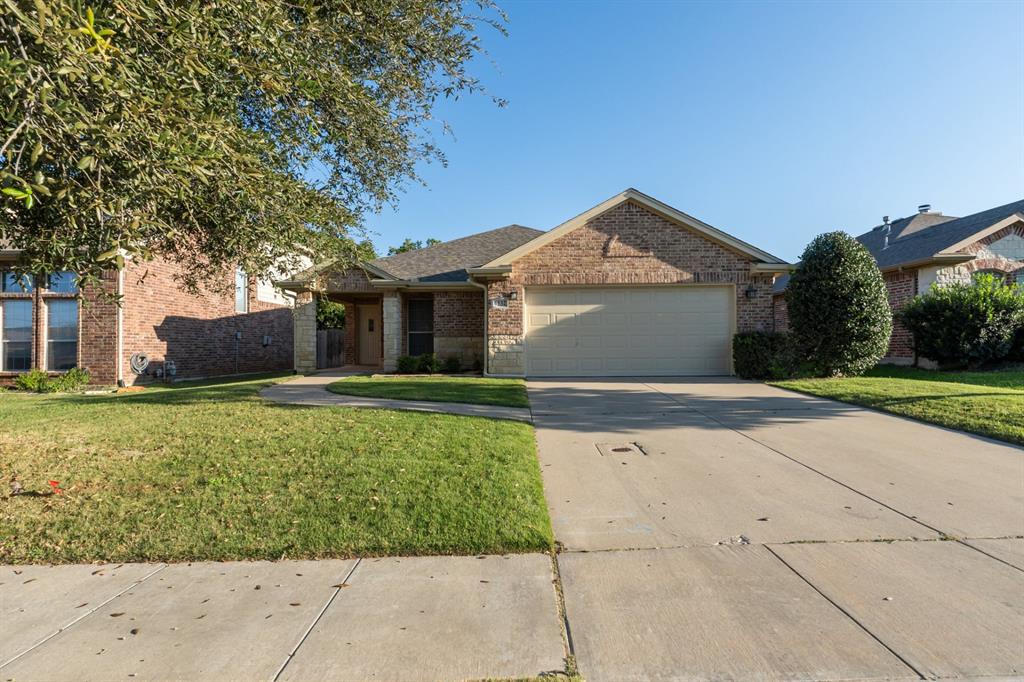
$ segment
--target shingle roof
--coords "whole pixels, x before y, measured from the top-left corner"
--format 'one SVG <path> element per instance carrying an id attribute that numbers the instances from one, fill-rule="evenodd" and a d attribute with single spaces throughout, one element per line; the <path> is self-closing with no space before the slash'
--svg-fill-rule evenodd
<path id="1" fill-rule="evenodd" d="M 923 226 L 915 222 L 927 218 L 928 214 L 919 214 L 911 218 L 900 219 L 892 224 L 888 248 L 884 248 L 884 235 L 879 226 L 856 238 L 865 245 L 876 259 L 879 267 L 884 269 L 917 262 L 930 258 L 992 225 L 1017 213 L 1024 213 L 1024 199 L 977 213 L 965 217 L 950 219 L 946 216 L 936 216 Z"/>
<path id="2" fill-rule="evenodd" d="M 399 279 L 432 282 L 465 281 L 468 277 L 467 269 L 480 266 L 532 240 L 544 232 L 517 224 L 499 228 L 438 244 L 420 249 L 373 260 L 369 264 Z"/>
<path id="3" fill-rule="evenodd" d="M 884 248 L 884 234 L 881 225 L 855 238 L 865 245 L 874 257 L 880 268 L 884 269 L 924 261 L 1010 216 L 1024 212 L 1024 199 L 960 218 L 933 213 L 920 213 L 913 216 L 892 221 L 888 247 Z M 773 293 L 778 294 L 784 291 L 789 281 L 789 274 L 777 277 L 773 287 Z"/>

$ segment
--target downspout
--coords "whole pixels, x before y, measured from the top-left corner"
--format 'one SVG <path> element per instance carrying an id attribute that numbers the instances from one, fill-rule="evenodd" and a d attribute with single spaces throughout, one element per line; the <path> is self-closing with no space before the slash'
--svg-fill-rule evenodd
<path id="1" fill-rule="evenodd" d="M 489 371 L 489 346 L 488 327 L 489 309 L 488 290 L 487 285 L 477 282 L 470 277 L 466 279 L 468 283 L 479 288 L 483 291 L 484 305 L 484 327 L 483 331 L 484 335 L 483 376 L 490 376 Z"/>
<path id="2" fill-rule="evenodd" d="M 117 288 L 116 293 L 118 297 L 116 315 L 116 351 L 117 355 L 116 368 L 116 382 L 119 387 L 125 386 L 123 369 L 124 341 L 124 285 L 125 273 L 124 268 L 118 270 Z"/>

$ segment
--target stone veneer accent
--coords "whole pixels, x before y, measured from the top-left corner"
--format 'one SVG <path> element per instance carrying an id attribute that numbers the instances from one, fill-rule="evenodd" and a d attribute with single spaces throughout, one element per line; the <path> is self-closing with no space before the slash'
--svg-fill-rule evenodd
<path id="1" fill-rule="evenodd" d="M 401 355 L 402 345 L 402 306 L 398 292 L 385 292 L 382 302 L 382 319 L 383 356 L 382 369 L 389 372 L 397 371 L 397 359 Z"/>
<path id="2" fill-rule="evenodd" d="M 296 297 L 293 313 L 294 345 L 294 358 L 293 362 L 295 371 L 301 373 L 316 371 L 317 352 L 317 328 L 316 303 L 312 294 L 308 292 L 299 292 Z"/>
<path id="3" fill-rule="evenodd" d="M 507 298 L 509 307 L 502 309 L 487 306 L 489 371 L 496 374 L 523 374 L 523 356 L 525 288 L 530 286 L 736 284 L 736 314 L 738 331 L 770 330 L 774 328 L 772 297 L 773 274 L 751 273 L 752 259 L 673 222 L 633 202 L 626 202 L 592 219 L 588 223 L 524 256 L 512 264 L 512 271 L 507 279 L 494 281 L 488 284 L 488 299 Z M 752 298 L 746 295 L 747 286 L 753 287 Z M 516 299 L 508 298 L 514 291 Z"/>
<path id="4" fill-rule="evenodd" d="M 434 335 L 434 350 L 438 359 L 443 362 L 446 358 L 454 356 L 459 358 L 462 369 L 467 370 L 482 369 L 484 346 L 484 339 L 482 334 L 477 336 L 457 337 L 443 337 Z"/>

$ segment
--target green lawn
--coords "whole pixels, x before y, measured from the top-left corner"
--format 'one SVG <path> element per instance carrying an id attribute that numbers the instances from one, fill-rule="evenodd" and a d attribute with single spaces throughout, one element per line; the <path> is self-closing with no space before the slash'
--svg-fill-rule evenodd
<path id="1" fill-rule="evenodd" d="M 517 379 L 505 379 L 474 377 L 426 376 L 399 376 L 353 376 L 328 385 L 328 390 L 340 394 L 368 397 L 405 400 L 419 400 L 516 407 L 529 407 L 524 381 Z"/>
<path id="2" fill-rule="evenodd" d="M 260 399 L 256 391 L 275 380 L 263 378 L 149 389 L 140 394 L 88 396 L 0 394 L 0 476 L 0 563 L 50 562 L 262 559 L 533 551 L 550 549 L 553 539 L 543 495 L 532 426 L 510 421 L 398 411 L 276 405 Z M 8 498 L 6 487 L 15 474 L 27 493 Z M 58 480 L 65 493 L 47 496 L 48 480 Z"/>
<path id="3" fill-rule="evenodd" d="M 1017 444 L 1024 444 L 1024 370 L 1018 369 L 986 372 L 944 372 L 911 368 L 879 367 L 858 378 L 789 380 L 771 383 L 780 387 L 869 407 Z"/>

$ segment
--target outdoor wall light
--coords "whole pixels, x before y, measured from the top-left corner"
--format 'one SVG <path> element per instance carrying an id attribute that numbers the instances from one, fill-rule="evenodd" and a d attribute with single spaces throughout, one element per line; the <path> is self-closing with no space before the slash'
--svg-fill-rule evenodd
<path id="1" fill-rule="evenodd" d="M 511 300 L 516 300 L 518 296 L 518 292 L 516 290 L 512 290 L 514 291 L 509 292 L 507 297 Z"/>
<path id="2" fill-rule="evenodd" d="M 745 290 L 744 294 L 747 299 L 753 299 L 756 295 L 757 292 L 756 289 L 752 283 L 750 283 Z"/>

